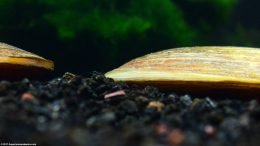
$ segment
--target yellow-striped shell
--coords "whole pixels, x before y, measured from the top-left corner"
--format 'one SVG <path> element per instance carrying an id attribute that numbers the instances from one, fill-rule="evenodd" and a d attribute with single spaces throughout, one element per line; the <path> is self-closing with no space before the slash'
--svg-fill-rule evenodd
<path id="1" fill-rule="evenodd" d="M 153 53 L 134 59 L 118 68 L 106 73 L 106 77 L 112 78 L 116 81 L 123 81 L 131 83 L 149 85 L 153 85 L 165 88 L 175 88 L 179 89 L 183 88 L 188 89 L 208 89 L 212 88 L 235 89 L 260 89 L 260 49 L 256 48 L 242 47 L 205 46 L 201 47 L 187 47 L 171 49 Z"/>
<path id="2" fill-rule="evenodd" d="M 37 55 L 10 45 L 4 43 L 0 43 L 0 78 L 3 79 L 13 79 L 26 77 L 30 78 L 31 77 L 35 77 L 40 76 L 44 73 L 51 71 L 54 69 L 54 63 L 51 61 Z"/>

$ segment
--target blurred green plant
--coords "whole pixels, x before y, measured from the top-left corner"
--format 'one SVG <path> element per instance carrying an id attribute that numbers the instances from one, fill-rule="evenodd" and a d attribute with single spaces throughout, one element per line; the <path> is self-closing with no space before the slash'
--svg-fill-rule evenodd
<path id="1" fill-rule="evenodd" d="M 134 34 L 142 36 L 151 31 L 159 33 L 168 37 L 180 44 L 183 44 L 194 40 L 194 30 L 185 22 L 185 18 L 183 17 L 180 9 L 175 5 L 173 1 L 169 0 L 157 1 L 159 0 L 125 0 L 123 3 L 119 0 L 111 0 L 109 1 L 105 0 L 101 1 L 89 0 L 67 0 L 66 3 L 60 0 L 52 1 L 54 0 L 43 0 L 42 3 L 51 9 L 43 16 L 58 29 L 60 37 L 67 39 L 74 38 L 79 33 L 85 30 L 90 30 L 95 32 L 98 36 L 112 40 L 118 40 L 127 38 L 129 34 Z"/>
<path id="2" fill-rule="evenodd" d="M 134 35 L 137 37 L 152 37 L 151 34 L 157 37 L 165 38 L 177 45 L 188 45 L 197 40 L 200 33 L 200 28 L 194 28 L 192 24 L 189 24 L 183 14 L 183 9 L 176 4 L 174 0 L 127 0 L 123 1 L 117 0 L 102 0 L 98 1 L 94 0 L 25 0 L 0 0 L 0 6 L 1 12 L 0 17 L 3 20 L 0 24 L 0 29 L 10 28 L 17 29 L 24 29 L 44 25 L 51 26 L 56 29 L 58 34 L 61 39 L 74 39 L 79 34 L 90 31 L 97 35 L 96 36 L 115 42 L 128 39 L 129 35 Z M 221 19 L 231 13 L 232 9 L 238 0 L 185 0 L 189 3 L 198 3 L 199 5 L 208 4 L 214 8 L 218 9 L 222 15 L 218 18 L 214 19 Z M 206 28 L 207 23 L 205 25 Z"/>

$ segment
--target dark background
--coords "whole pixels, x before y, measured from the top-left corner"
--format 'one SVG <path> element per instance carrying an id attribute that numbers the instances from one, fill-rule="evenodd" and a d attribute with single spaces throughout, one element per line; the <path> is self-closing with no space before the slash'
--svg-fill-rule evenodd
<path id="1" fill-rule="evenodd" d="M 205 45 L 230 45 L 239 46 L 260 47 L 260 12 L 259 14 L 260 0 L 123 0 L 39 0 L 0 0 L 0 41 L 5 42 L 37 54 L 54 61 L 56 66 L 55 71 L 56 76 L 68 72 L 84 75 L 90 71 L 106 72 L 136 57 L 152 52 L 175 47 Z"/>

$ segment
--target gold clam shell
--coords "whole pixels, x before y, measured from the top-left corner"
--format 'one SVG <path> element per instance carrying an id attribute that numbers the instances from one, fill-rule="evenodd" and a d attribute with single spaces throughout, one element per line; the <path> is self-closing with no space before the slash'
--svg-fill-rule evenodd
<path id="1" fill-rule="evenodd" d="M 143 85 L 152 85 L 163 88 L 191 90 L 219 89 L 247 89 L 251 90 L 260 89 L 260 49 L 256 48 L 223 46 L 203 46 L 201 47 L 187 47 L 171 49 L 152 53 L 132 60 L 116 69 L 110 71 L 105 74 L 106 77 L 112 78 L 116 81 L 123 81 Z"/>
<path id="2" fill-rule="evenodd" d="M 3 79 L 16 79 L 25 77 L 29 77 L 27 78 L 42 76 L 42 74 L 46 73 L 46 72 L 54 70 L 54 63 L 51 61 L 37 55 L 5 43 L 0 43 L 0 78 Z"/>

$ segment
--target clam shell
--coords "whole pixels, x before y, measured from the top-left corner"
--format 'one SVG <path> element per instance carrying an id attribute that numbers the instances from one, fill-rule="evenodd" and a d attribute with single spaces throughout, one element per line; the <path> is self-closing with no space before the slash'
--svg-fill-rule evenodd
<path id="1" fill-rule="evenodd" d="M 35 77 L 40 76 L 46 72 L 54 70 L 54 63 L 51 61 L 37 55 L 24 50 L 18 48 L 8 44 L 2 43 L 0 43 L 0 78 L 3 79 L 11 79 L 27 77 L 29 78 L 31 77 Z"/>
<path id="2" fill-rule="evenodd" d="M 202 46 L 204 47 L 187 47 L 171 49 L 153 53 L 132 60 L 116 69 L 110 71 L 105 74 L 106 77 L 112 78 L 116 81 L 124 81 L 130 83 L 145 85 L 154 85 L 163 88 L 192 89 L 192 90 L 217 88 L 224 89 L 260 89 L 260 51 L 258 48 L 238 47 Z"/>

